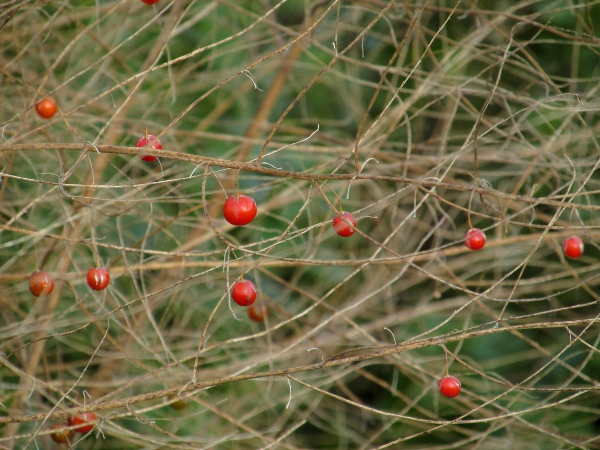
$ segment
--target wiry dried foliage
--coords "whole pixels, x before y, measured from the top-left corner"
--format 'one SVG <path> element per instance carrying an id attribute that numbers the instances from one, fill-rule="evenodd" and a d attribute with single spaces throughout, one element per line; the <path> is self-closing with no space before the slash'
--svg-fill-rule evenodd
<path id="1" fill-rule="evenodd" d="M 0 317 L 1 435 L 2 448 L 52 448 L 51 427 L 75 412 L 94 411 L 99 420 L 91 434 L 75 433 L 71 449 L 302 448 L 598 448 L 598 288 L 599 134 L 600 4 L 592 1 L 489 1 L 269 0 L 161 1 L 151 6 L 139 0 L 9 1 L 0 6 L 0 166 Z M 229 300 L 229 288 L 242 277 L 257 284 L 257 303 L 270 311 L 262 323 L 248 319 L 247 310 Z M 222 217 L 223 202 L 238 191 L 253 198 L 259 207 L 256 219 L 242 227 L 232 227 Z M 28 276 L 38 269 L 52 274 L 56 285 L 50 295 L 35 297 L 28 291 Z M 340 209 L 356 216 L 358 230 L 348 239 L 336 235 L 330 222 Z M 85 280 L 92 267 L 106 267 L 112 277 L 107 290 L 92 291 Z M 462 393 L 451 399 L 440 396 L 436 382 L 448 373 L 462 381 Z M 586 243 L 582 258 L 564 258 L 560 243 L 575 234 Z M 471 252 L 462 242 L 471 226 L 486 231 L 487 245 Z M 54 97 L 59 111 L 50 119 L 39 118 L 33 106 L 46 95 Z M 163 150 L 135 148 L 136 141 L 147 133 L 159 137 Z M 159 156 L 158 162 L 142 161 L 144 155 Z"/>

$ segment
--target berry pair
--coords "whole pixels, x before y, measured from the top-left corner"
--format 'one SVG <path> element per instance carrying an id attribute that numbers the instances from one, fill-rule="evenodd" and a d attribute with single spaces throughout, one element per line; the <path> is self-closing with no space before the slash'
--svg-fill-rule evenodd
<path id="1" fill-rule="evenodd" d="M 58 108 L 55 100 L 51 97 L 47 97 L 36 103 L 35 108 L 36 113 L 41 117 L 45 119 L 51 119 L 56 113 Z M 136 147 L 143 147 L 151 145 L 155 149 L 160 150 L 163 148 L 160 140 L 153 135 L 148 135 L 146 136 L 142 136 L 136 143 Z M 157 160 L 156 156 L 148 155 L 144 155 L 140 157 L 147 162 L 152 162 Z M 149 4 L 155 3 L 159 0 L 142 0 Z"/>
<path id="2" fill-rule="evenodd" d="M 255 201 L 250 197 L 244 194 L 228 197 L 223 207 L 223 216 L 230 224 L 238 226 L 246 225 L 253 221 L 257 214 L 257 207 Z M 357 223 L 353 215 L 348 212 L 343 212 L 335 216 L 332 222 L 334 229 L 339 236 L 348 237 L 354 233 Z"/>
<path id="3" fill-rule="evenodd" d="M 36 297 L 45 296 L 50 294 L 53 290 L 54 286 L 54 281 L 52 276 L 48 272 L 41 270 L 32 273 L 29 278 L 29 291 Z M 110 276 L 108 272 L 105 268 L 91 268 L 87 274 L 87 282 L 91 289 L 99 291 L 105 289 L 108 285 L 110 281 Z"/>
<path id="4" fill-rule="evenodd" d="M 223 207 L 223 217 L 231 224 L 237 226 L 243 226 L 248 224 L 253 221 L 257 214 L 257 206 L 255 200 L 245 194 L 239 195 L 231 196 L 227 198 Z M 250 319 L 259 322 L 263 322 L 268 312 L 264 306 L 260 308 L 252 304 L 256 301 L 257 289 L 253 282 L 249 280 L 241 280 L 234 283 L 231 289 L 231 297 L 239 306 L 250 306 L 248 312 Z"/>
<path id="5" fill-rule="evenodd" d="M 584 250 L 584 244 L 582 239 L 578 236 L 572 236 L 565 239 L 562 243 L 563 254 L 568 257 L 574 259 L 581 257 Z M 486 237 L 484 232 L 477 228 L 473 228 L 468 230 L 465 237 L 465 245 L 470 249 L 475 251 L 483 248 L 486 242 Z"/>

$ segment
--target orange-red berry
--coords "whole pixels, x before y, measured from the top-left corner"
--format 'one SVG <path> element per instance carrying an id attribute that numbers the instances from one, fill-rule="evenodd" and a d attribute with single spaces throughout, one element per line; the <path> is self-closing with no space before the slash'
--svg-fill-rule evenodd
<path id="1" fill-rule="evenodd" d="M 29 289 L 32 294 L 37 297 L 48 295 L 51 293 L 54 287 L 54 282 L 52 276 L 48 272 L 42 271 L 36 271 L 31 274 L 29 278 Z"/>
<path id="2" fill-rule="evenodd" d="M 41 117 L 45 119 L 49 119 L 54 116 L 57 111 L 57 107 L 56 103 L 52 97 L 47 97 L 36 103 L 35 108 L 36 113 Z"/>

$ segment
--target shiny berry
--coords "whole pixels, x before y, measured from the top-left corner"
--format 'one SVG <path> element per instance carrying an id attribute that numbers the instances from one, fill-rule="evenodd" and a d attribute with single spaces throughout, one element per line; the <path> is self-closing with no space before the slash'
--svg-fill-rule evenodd
<path id="1" fill-rule="evenodd" d="M 52 431 L 50 436 L 54 442 L 61 444 L 65 443 L 69 443 L 73 438 L 73 430 L 66 428 L 68 424 L 62 423 L 55 423 L 50 427 Z"/>
<path id="2" fill-rule="evenodd" d="M 45 119 L 49 119 L 54 116 L 57 111 L 57 107 L 56 103 L 52 97 L 46 97 L 38 102 L 35 106 L 35 110 L 39 116 Z"/>
<path id="3" fill-rule="evenodd" d="M 159 0 L 141 0 L 145 3 L 149 5 L 153 4 L 158 3 Z"/>
<path id="4" fill-rule="evenodd" d="M 461 389 L 461 383 L 456 377 L 452 376 L 446 376 L 439 380 L 438 385 L 439 390 L 442 395 L 449 398 L 454 398 L 460 393 Z"/>
<path id="5" fill-rule="evenodd" d="M 223 216 L 231 225 L 242 226 L 250 223 L 257 216 L 257 207 L 255 202 L 251 197 L 244 195 L 232 196 L 226 199 L 223 209 Z"/>
<path id="6" fill-rule="evenodd" d="M 86 434 L 90 432 L 94 428 L 97 418 L 94 412 L 86 412 L 85 413 L 81 413 L 74 416 L 68 417 L 67 421 L 69 426 L 73 426 L 82 425 L 73 430 L 82 434 Z"/>
<path id="7" fill-rule="evenodd" d="M 347 212 L 343 212 L 337 215 L 333 219 L 333 227 L 335 231 L 339 236 L 344 237 L 348 237 L 354 234 L 357 223 L 354 217 L 351 213 Z"/>
<path id="8" fill-rule="evenodd" d="M 251 281 L 247 280 L 242 280 L 235 282 L 231 289 L 231 296 L 234 301 L 241 306 L 248 306 L 252 304 L 255 300 L 257 295 L 256 292 L 256 286 Z"/>
<path id="9" fill-rule="evenodd" d="M 563 240 L 562 247 L 564 255 L 568 257 L 573 259 L 578 258 L 583 255 L 584 248 L 584 244 L 581 238 L 577 236 L 573 236 Z"/>
<path id="10" fill-rule="evenodd" d="M 160 140 L 153 135 L 148 135 L 146 140 L 145 136 L 140 137 L 136 143 L 136 147 L 140 147 L 151 146 L 155 149 L 160 150 L 163 148 Z M 151 162 L 158 160 L 156 156 L 148 155 L 142 155 L 141 157 L 142 161 Z"/>
<path id="11" fill-rule="evenodd" d="M 108 272 L 105 268 L 93 268 L 88 271 L 87 276 L 87 282 L 90 287 L 94 290 L 100 291 L 105 289 L 108 285 L 110 281 L 110 276 Z"/>
<path id="12" fill-rule="evenodd" d="M 42 271 L 36 271 L 31 274 L 29 278 L 29 289 L 32 294 L 37 297 L 48 295 L 51 293 L 54 287 L 54 282 L 52 276 L 48 272 Z"/>
<path id="13" fill-rule="evenodd" d="M 465 236 L 465 240 L 464 242 L 467 247 L 472 250 L 476 251 L 481 249 L 485 246 L 486 242 L 486 238 L 485 233 L 481 230 L 477 228 L 473 228 L 468 230 Z"/>
<path id="14" fill-rule="evenodd" d="M 259 323 L 263 322 L 268 315 L 269 311 L 266 305 L 259 303 L 254 303 L 248 307 L 248 315 L 251 320 Z"/>

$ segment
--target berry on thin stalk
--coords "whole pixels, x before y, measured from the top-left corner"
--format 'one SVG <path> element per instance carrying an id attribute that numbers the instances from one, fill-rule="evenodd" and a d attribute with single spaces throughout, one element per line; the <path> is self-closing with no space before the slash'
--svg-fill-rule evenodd
<path id="1" fill-rule="evenodd" d="M 151 146 L 155 149 L 160 150 L 163 148 L 160 140 L 153 135 L 141 136 L 136 143 L 136 147 L 142 147 Z M 153 162 L 159 159 L 155 156 L 151 155 L 145 155 L 141 154 L 140 156 L 143 161 L 149 162 Z"/>
<path id="2" fill-rule="evenodd" d="M 87 274 L 87 282 L 91 289 L 99 291 L 104 290 L 108 285 L 110 281 L 110 276 L 107 270 L 104 268 L 97 267 L 89 270 Z"/>
<path id="3" fill-rule="evenodd" d="M 228 197 L 223 207 L 223 216 L 231 225 L 241 226 L 249 224 L 257 216 L 257 207 L 255 201 L 250 197 L 242 194 L 238 196 L 232 196 Z"/>
<path id="4" fill-rule="evenodd" d="M 577 236 L 573 236 L 564 240 L 562 244 L 562 248 L 564 255 L 570 258 L 574 259 L 578 258 L 583 255 L 584 248 L 584 244 L 581 238 Z"/>
<path id="5" fill-rule="evenodd" d="M 353 215 L 349 212 L 342 212 L 341 214 L 337 214 L 333 219 L 332 223 L 335 231 L 339 236 L 344 237 L 348 237 L 354 234 L 357 223 Z"/>
<path id="6" fill-rule="evenodd" d="M 456 377 L 452 376 L 445 376 L 439 380 L 438 385 L 439 390 L 442 395 L 449 398 L 453 398 L 460 394 L 461 388 L 461 383 Z"/>
<path id="7" fill-rule="evenodd" d="M 29 289 L 32 294 L 37 297 L 48 295 L 51 293 L 54 287 L 54 282 L 52 276 L 48 272 L 39 270 L 32 273 L 29 278 Z"/>
<path id="8" fill-rule="evenodd" d="M 475 251 L 482 249 L 486 243 L 486 237 L 484 232 L 478 228 L 471 228 L 466 233 L 464 242 L 467 247 L 472 250 Z"/>
<path id="9" fill-rule="evenodd" d="M 256 287 L 252 281 L 248 280 L 242 280 L 235 282 L 231 289 L 231 297 L 235 302 L 241 306 L 248 306 L 252 304 L 256 299 L 257 294 L 256 291 Z"/>
<path id="10" fill-rule="evenodd" d="M 45 119 L 49 119 L 53 117 L 57 111 L 57 107 L 56 103 L 52 97 L 47 97 L 36 103 L 35 108 L 36 113 L 41 117 Z"/>

